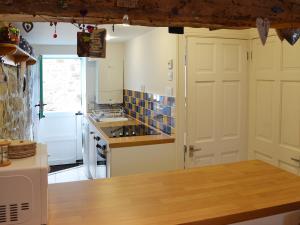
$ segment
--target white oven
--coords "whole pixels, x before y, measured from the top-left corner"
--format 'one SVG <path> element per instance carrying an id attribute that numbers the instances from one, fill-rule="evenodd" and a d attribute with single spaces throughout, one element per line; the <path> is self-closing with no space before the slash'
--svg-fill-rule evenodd
<path id="1" fill-rule="evenodd" d="M 13 160 L 10 166 L 0 168 L 0 225 L 36 225 L 47 224 L 48 198 L 48 158 L 46 146 L 38 144 L 37 153 L 35 156 L 23 159 L 19 159 Z"/>

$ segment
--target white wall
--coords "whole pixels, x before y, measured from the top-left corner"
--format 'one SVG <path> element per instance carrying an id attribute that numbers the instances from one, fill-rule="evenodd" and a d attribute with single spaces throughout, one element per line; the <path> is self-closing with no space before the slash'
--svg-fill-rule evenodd
<path id="1" fill-rule="evenodd" d="M 178 36 L 174 34 L 169 34 L 167 28 L 157 28 L 143 35 L 126 42 L 125 47 L 124 79 L 124 88 L 132 90 L 141 91 L 141 85 L 145 85 L 145 91 L 148 92 L 162 95 L 166 95 L 165 90 L 166 87 L 173 87 L 173 96 L 175 96 L 176 90 L 177 63 L 178 51 Z M 168 61 L 173 59 L 174 67 L 174 77 L 173 81 L 168 81 Z"/>
<path id="2" fill-rule="evenodd" d="M 77 46 L 73 45 L 32 45 L 36 56 L 43 55 L 77 55 Z"/>

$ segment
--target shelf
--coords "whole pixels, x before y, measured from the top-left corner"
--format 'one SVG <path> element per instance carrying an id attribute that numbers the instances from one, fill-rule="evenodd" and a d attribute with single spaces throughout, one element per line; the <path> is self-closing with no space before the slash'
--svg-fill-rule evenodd
<path id="1" fill-rule="evenodd" d="M 12 44 L 1 44 L 0 42 L 0 57 L 3 57 L 5 62 L 8 60 L 8 61 L 12 61 L 15 65 L 24 62 L 26 62 L 26 65 L 33 65 L 35 64 L 37 60 L 28 53 L 26 52 L 16 45 Z M 12 63 L 7 63 L 10 64 Z"/>

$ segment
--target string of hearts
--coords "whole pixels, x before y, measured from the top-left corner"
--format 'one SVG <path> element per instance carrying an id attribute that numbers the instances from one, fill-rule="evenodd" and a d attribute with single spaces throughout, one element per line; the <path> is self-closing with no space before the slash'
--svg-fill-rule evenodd
<path id="1" fill-rule="evenodd" d="M 292 28 L 280 29 L 276 29 L 277 36 L 278 36 L 281 41 L 286 40 L 289 44 L 293 46 L 298 40 L 300 37 L 300 28 L 294 28 L 292 24 L 291 27 Z M 261 17 L 257 18 L 256 23 L 257 28 L 260 39 L 263 45 L 265 45 L 267 40 L 270 27 L 270 23 L 271 24 L 268 18 L 259 18 Z M 291 21 L 293 21 L 293 17 L 294 15 L 293 10 L 294 4 L 291 4 L 289 8 L 290 13 L 291 17 Z"/>

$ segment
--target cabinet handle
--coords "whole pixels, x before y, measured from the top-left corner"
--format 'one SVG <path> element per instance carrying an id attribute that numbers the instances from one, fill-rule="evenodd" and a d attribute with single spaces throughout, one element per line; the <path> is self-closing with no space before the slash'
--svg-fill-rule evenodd
<path id="1" fill-rule="evenodd" d="M 300 163 L 300 159 L 292 158 L 290 159 L 296 162 Z"/>

